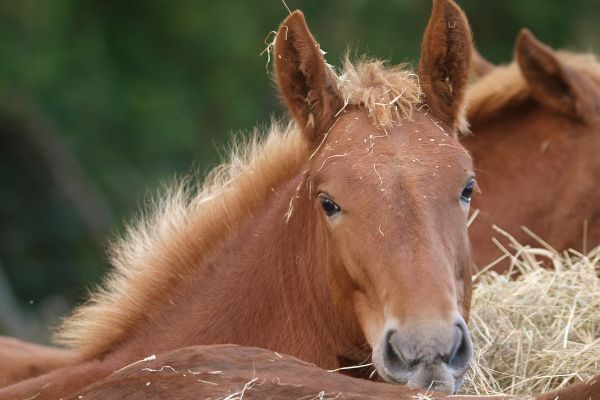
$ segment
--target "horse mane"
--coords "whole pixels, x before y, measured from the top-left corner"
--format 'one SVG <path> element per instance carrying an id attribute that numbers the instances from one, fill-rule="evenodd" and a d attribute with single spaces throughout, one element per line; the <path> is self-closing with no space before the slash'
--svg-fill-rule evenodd
<path id="1" fill-rule="evenodd" d="M 517 107 L 531 98 L 531 91 L 521 72 L 517 63 L 513 61 L 512 63 L 494 68 L 489 74 L 472 84 L 467 93 L 467 118 L 471 123 L 493 117 L 506 107 Z M 600 63 L 594 54 L 579 54 L 560 50 L 557 54 L 560 60 L 573 69 L 585 75 L 600 86 Z"/>
<path id="2" fill-rule="evenodd" d="M 75 349 L 85 358 L 92 358 L 108 352 L 116 344 L 125 339 L 128 332 L 141 322 L 152 309 L 168 300 L 168 292 L 188 274 L 201 270 L 206 259 L 216 251 L 220 242 L 240 221 L 259 207 L 274 187 L 292 177 L 310 157 L 308 145 L 294 121 L 286 124 L 273 121 L 265 136 L 256 129 L 250 139 L 233 144 L 226 162 L 217 167 L 201 183 L 197 178 L 188 177 L 166 189 L 164 194 L 153 199 L 134 223 L 128 227 L 124 236 L 110 244 L 109 253 L 113 268 L 103 283 L 91 293 L 89 299 L 69 316 L 57 330 L 54 338 L 56 342 Z M 346 105 L 357 105 L 365 108 L 376 125 L 382 128 L 399 123 L 402 118 L 410 118 L 415 106 L 421 102 L 422 95 L 417 76 L 405 66 L 389 67 L 381 61 L 364 59 L 354 64 L 346 58 L 343 72 L 338 78 L 338 86 Z"/>
<path id="3" fill-rule="evenodd" d="M 421 104 L 423 94 L 419 82 L 418 76 L 404 64 L 389 66 L 382 60 L 363 59 L 354 65 L 346 54 L 344 61 L 344 71 L 338 78 L 338 86 L 344 99 L 345 104 L 361 105 L 365 108 L 376 126 L 384 129 L 398 123 L 404 118 L 411 120 L 415 105 Z"/>

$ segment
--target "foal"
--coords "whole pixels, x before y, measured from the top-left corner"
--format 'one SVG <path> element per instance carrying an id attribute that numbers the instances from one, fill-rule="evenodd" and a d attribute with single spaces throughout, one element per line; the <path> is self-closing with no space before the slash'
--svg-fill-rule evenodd
<path id="1" fill-rule="evenodd" d="M 242 158 L 234 156 L 231 166 L 219 169 L 211 183 L 193 195 L 180 188 L 159 203 L 157 215 L 140 223 L 112 252 L 115 270 L 101 289 L 65 323 L 60 337 L 77 349 L 87 361 L 1 391 L 0 397 L 38 395 L 37 400 L 76 393 L 84 386 L 146 356 L 189 345 L 229 343 L 260 347 L 292 355 L 330 370 L 371 359 L 382 380 L 453 392 L 460 386 L 473 353 L 467 328 L 471 283 L 467 215 L 474 182 L 470 156 L 457 141 L 456 132 L 464 126 L 463 112 L 471 45 L 470 29 L 462 12 L 451 0 L 436 0 L 424 37 L 418 73 L 399 67 L 387 68 L 379 61 L 347 63 L 340 78 L 329 68 L 300 11 L 294 12 L 281 25 L 274 44 L 275 72 L 279 89 L 295 121 L 285 128 L 274 123 L 264 143 L 251 145 Z"/>

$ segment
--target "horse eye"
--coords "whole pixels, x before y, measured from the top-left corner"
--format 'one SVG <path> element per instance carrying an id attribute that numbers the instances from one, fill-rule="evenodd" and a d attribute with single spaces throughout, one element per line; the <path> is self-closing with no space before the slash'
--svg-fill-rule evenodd
<path id="1" fill-rule="evenodd" d="M 471 203 L 471 198 L 473 193 L 475 182 L 474 180 L 470 180 L 467 184 L 463 190 L 461 194 L 461 201 L 467 204 Z"/>
<path id="2" fill-rule="evenodd" d="M 321 203 L 321 205 L 327 216 L 330 217 L 340 212 L 341 212 L 341 208 L 334 202 L 326 196 L 324 194 L 320 194 L 319 199 Z"/>

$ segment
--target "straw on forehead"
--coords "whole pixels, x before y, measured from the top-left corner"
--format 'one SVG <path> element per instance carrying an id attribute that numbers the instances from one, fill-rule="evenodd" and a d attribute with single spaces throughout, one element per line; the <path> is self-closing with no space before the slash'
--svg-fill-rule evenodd
<path id="1" fill-rule="evenodd" d="M 346 56 L 343 65 L 343 71 L 339 79 L 339 86 L 346 104 L 358 105 L 364 107 L 377 127 L 386 128 L 399 123 L 404 118 L 411 119 L 415 107 L 422 103 L 423 96 L 418 77 L 405 63 L 395 66 L 388 66 L 384 61 L 363 58 L 354 63 Z"/>

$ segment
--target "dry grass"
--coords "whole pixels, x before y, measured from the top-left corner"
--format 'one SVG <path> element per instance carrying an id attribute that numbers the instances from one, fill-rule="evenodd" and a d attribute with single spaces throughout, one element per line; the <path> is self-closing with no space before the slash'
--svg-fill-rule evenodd
<path id="1" fill-rule="evenodd" d="M 568 384 L 584 380 L 600 372 L 600 280 L 597 275 L 600 270 L 600 246 L 585 255 L 572 251 L 559 253 L 540 240 L 540 248 L 523 247 L 509 235 L 498 229 L 499 233 L 511 240 L 511 251 L 506 250 L 506 256 L 511 262 L 512 270 L 520 275 L 510 280 L 508 274 L 485 273 L 480 276 L 473 295 L 473 308 L 470 326 L 476 350 L 474 366 L 469 373 L 463 391 L 467 394 L 503 394 L 526 395 L 563 387 Z M 551 264 L 556 269 L 548 269 L 542 266 Z"/>

